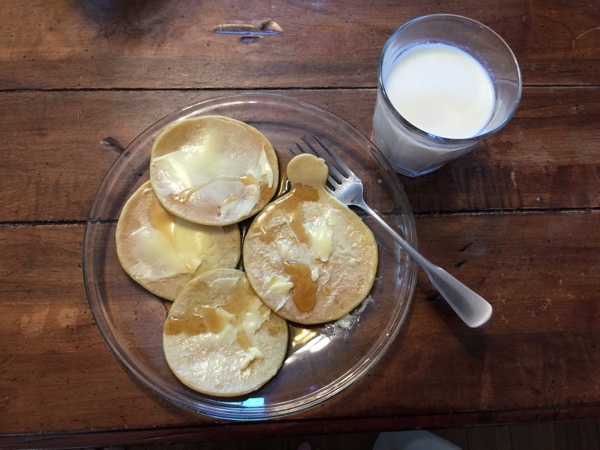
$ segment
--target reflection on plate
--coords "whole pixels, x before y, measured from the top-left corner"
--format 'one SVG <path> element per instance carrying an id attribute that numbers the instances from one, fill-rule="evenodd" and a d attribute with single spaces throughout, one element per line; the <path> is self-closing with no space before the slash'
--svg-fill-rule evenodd
<path id="1" fill-rule="evenodd" d="M 203 115 L 223 115 L 243 121 L 257 128 L 270 139 L 278 153 L 283 174 L 292 154 L 287 150 L 309 133 L 316 135 L 338 154 L 364 182 L 366 201 L 402 232 L 410 242 L 415 243 L 414 221 L 406 196 L 393 171 L 369 140 L 344 120 L 316 106 L 285 96 L 261 93 L 246 93 L 200 102 L 173 113 L 153 125 L 134 140 L 113 165 L 96 193 L 86 227 L 83 252 L 84 276 L 89 303 L 98 327 L 115 356 L 139 381 L 170 402 L 195 412 L 218 418 L 237 420 L 255 420 L 273 418 L 299 412 L 316 405 L 339 393 L 361 377 L 380 359 L 400 330 L 408 311 L 416 280 L 416 265 L 374 221 L 365 216 L 364 220 L 374 233 L 379 246 L 379 269 L 373 289 L 363 304 L 344 319 L 320 326 L 306 327 L 290 324 L 290 340 L 287 358 L 278 374 L 260 390 L 240 398 L 215 398 L 192 391 L 177 380 L 166 364 L 162 350 L 162 330 L 167 311 L 165 302 L 144 290 L 128 277 L 117 259 L 114 237 L 118 215 L 128 197 L 147 179 L 152 144 L 163 128 L 173 122 Z"/>

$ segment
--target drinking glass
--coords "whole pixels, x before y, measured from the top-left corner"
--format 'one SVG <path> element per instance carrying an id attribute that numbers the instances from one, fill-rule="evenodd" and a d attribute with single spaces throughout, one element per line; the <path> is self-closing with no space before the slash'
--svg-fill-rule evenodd
<path id="1" fill-rule="evenodd" d="M 501 129 L 515 113 L 521 98 L 522 84 L 520 69 L 514 54 L 504 40 L 490 28 L 474 20 L 461 16 L 446 14 L 434 14 L 417 18 L 403 25 L 393 33 L 383 48 L 379 63 L 378 89 L 373 121 L 373 142 L 387 157 L 396 172 L 413 177 L 432 172 L 452 160 L 471 151 L 477 142 Z M 398 61 L 408 51 L 422 44 L 442 44 L 462 50 L 475 59 L 487 72 L 492 83 L 494 100 L 493 107 L 489 120 L 475 135 L 458 138 L 451 138 L 437 135 L 412 123 L 395 108 L 388 95 L 390 74 Z M 423 106 L 435 108 L 435 101 Z"/>

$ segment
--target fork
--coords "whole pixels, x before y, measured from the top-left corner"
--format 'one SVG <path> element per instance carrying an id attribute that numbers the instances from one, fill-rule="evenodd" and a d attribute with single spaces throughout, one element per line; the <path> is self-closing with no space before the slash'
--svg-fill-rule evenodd
<path id="1" fill-rule="evenodd" d="M 335 165 L 331 164 L 322 154 L 306 137 L 301 138 L 303 142 L 315 155 L 324 159 L 329 169 L 327 189 L 333 196 L 346 205 L 359 207 L 370 216 L 387 232 L 392 236 L 395 240 L 421 268 L 427 275 L 432 284 L 449 304 L 459 317 L 471 328 L 482 327 L 492 316 L 492 306 L 482 297 L 469 288 L 445 270 L 429 261 L 413 247 L 373 209 L 365 201 L 363 195 L 363 184 L 360 178 L 328 147 L 315 134 L 309 133 L 314 141 L 328 154 L 330 159 L 334 161 Z M 298 150 L 303 153 L 308 153 L 302 144 L 296 143 Z"/>

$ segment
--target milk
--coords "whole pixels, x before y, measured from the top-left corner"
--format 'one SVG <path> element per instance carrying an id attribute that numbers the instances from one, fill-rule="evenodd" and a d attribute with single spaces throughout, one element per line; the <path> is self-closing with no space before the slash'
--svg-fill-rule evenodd
<path id="1" fill-rule="evenodd" d="M 454 46 L 437 44 L 418 44 L 405 51 L 381 74 L 389 102 L 385 102 L 380 85 L 374 117 L 374 142 L 384 153 L 398 172 L 413 176 L 433 171 L 448 161 L 468 152 L 475 142 L 468 140 L 482 132 L 490 121 L 495 107 L 495 94 L 493 81 L 485 68 L 474 58 L 466 52 Z M 398 118 L 397 113 L 410 125 L 406 125 Z M 411 126 L 420 129 L 421 133 L 414 131 Z M 396 110 L 397 114 L 390 108 L 389 103 Z M 467 141 L 446 141 L 459 139 Z"/>

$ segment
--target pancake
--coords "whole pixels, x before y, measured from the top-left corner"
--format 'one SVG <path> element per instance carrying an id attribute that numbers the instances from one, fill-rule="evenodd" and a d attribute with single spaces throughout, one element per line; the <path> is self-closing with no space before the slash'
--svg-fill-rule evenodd
<path id="1" fill-rule="evenodd" d="M 150 164 L 150 179 L 158 198 L 165 208 L 174 214 L 192 222 L 208 225 L 226 225 L 236 223 L 254 215 L 270 201 L 277 189 L 279 174 L 277 155 L 268 139 L 252 126 L 230 118 L 219 116 L 207 116 L 177 122 L 165 129 L 156 140 L 153 146 Z"/>
<path id="2" fill-rule="evenodd" d="M 167 300 L 174 300 L 181 288 L 197 274 L 220 267 L 233 268 L 237 266 L 241 252 L 241 238 L 238 226 L 212 227 L 191 223 L 173 215 L 164 209 L 156 197 L 150 182 L 146 182 L 130 197 L 121 211 L 116 230 L 116 245 L 119 261 L 131 278 L 152 293 Z"/>
<path id="3" fill-rule="evenodd" d="M 244 239 L 243 250 L 244 269 L 250 282 L 257 293 L 270 308 L 283 318 L 303 324 L 316 324 L 340 319 L 351 311 L 365 299 L 373 285 L 377 269 L 378 257 L 377 243 L 371 231 L 353 211 L 329 194 L 325 188 L 328 171 L 325 161 L 312 155 L 304 154 L 292 158 L 286 170 L 291 184 L 290 192 L 271 203 L 252 222 Z"/>
<path id="4" fill-rule="evenodd" d="M 244 273 L 234 269 L 217 269 L 203 274 L 188 283 L 171 306 L 165 323 L 163 335 L 163 348 L 168 365 L 177 378 L 188 387 L 202 393 L 215 396 L 229 397 L 241 395 L 257 390 L 275 375 L 281 366 L 286 355 L 288 339 L 288 329 L 287 322 L 273 313 L 259 298 L 252 289 Z"/>

